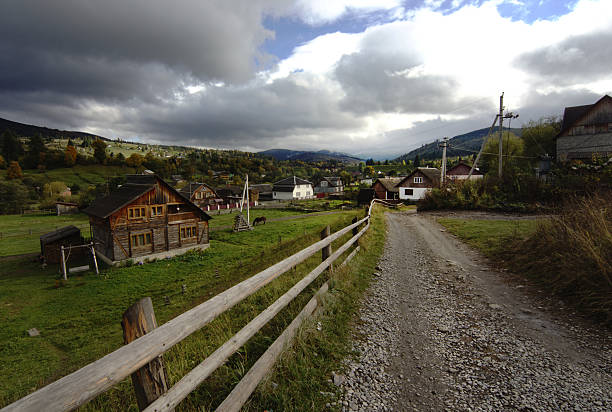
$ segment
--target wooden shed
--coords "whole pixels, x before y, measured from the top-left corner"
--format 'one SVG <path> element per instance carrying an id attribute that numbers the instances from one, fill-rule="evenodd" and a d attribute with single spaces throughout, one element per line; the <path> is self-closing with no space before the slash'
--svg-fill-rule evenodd
<path id="1" fill-rule="evenodd" d="M 60 250 L 61 246 L 74 246 L 82 244 L 82 241 L 80 229 L 73 225 L 70 225 L 53 231 L 40 236 L 41 254 L 46 264 L 60 263 Z"/>
<path id="2" fill-rule="evenodd" d="M 96 245 L 96 254 L 107 263 L 112 265 L 128 259 L 138 262 L 147 259 L 156 259 L 174 256 L 195 248 L 204 249 L 209 246 L 209 231 L 208 222 L 211 218 L 196 205 L 156 175 L 128 175 L 126 183 L 106 197 L 94 201 L 84 212 L 89 215 L 93 239 Z"/>

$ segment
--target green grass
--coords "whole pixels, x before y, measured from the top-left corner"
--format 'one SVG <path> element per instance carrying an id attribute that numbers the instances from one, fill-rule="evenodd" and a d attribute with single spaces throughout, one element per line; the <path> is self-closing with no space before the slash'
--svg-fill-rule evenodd
<path id="1" fill-rule="evenodd" d="M 88 216 L 81 214 L 58 216 L 54 215 L 0 215 L 0 233 L 2 234 L 0 240 L 0 256 L 6 256 L 20 254 L 40 252 L 40 235 L 68 225 L 75 225 L 81 229 L 82 234 L 89 235 L 89 229 Z"/>
<path id="2" fill-rule="evenodd" d="M 99 277 L 91 273 L 80 277 L 70 277 L 66 284 L 58 280 L 58 267 L 52 267 L 42 270 L 36 262 L 25 259 L 3 258 L 0 267 L 0 318 L 4 326 L 0 331 L 0 362 L 3 372 L 0 378 L 0 407 L 99 358 L 122 345 L 120 322 L 122 311 L 144 296 L 152 296 L 158 322 L 162 324 L 188 309 L 312 243 L 318 239 L 320 230 L 329 223 L 334 231 L 347 225 L 358 211 L 279 222 L 272 222 L 248 232 L 234 233 L 224 231 L 211 233 L 211 247 L 206 251 L 138 266 L 107 269 Z M 180 378 L 320 262 L 320 255 L 315 255 L 292 271 L 285 274 L 172 349 L 164 356 L 171 385 Z M 182 404 L 179 410 L 207 409 L 219 403 L 239 378 L 284 328 L 323 280 L 321 278 L 272 321 Z M 135 400 L 128 378 L 90 403 L 85 410 L 135 410 Z M 35 326 L 42 334 L 37 337 L 28 337 L 26 331 Z M 180 293 L 182 283 L 187 285 L 187 294 Z M 170 305 L 164 305 L 164 296 L 170 296 Z"/>
<path id="3" fill-rule="evenodd" d="M 509 239 L 513 239 L 526 238 L 536 231 L 538 226 L 539 220 L 485 220 L 469 219 L 447 218 L 441 218 L 437 220 L 452 233 L 479 250 L 488 257 L 492 257 L 502 249 Z"/>
<path id="4" fill-rule="evenodd" d="M 338 393 L 338 388 L 329 381 L 332 371 L 342 372 L 342 360 L 355 354 L 350 351 L 351 333 L 362 296 L 369 285 L 384 248 L 385 238 L 385 222 L 383 216 L 384 207 L 375 206 L 370 228 L 360 240 L 361 250 L 347 266 L 335 270 L 330 280 L 330 291 L 324 299 L 323 309 L 318 316 L 308 321 L 300 330 L 292 347 L 285 351 L 271 373 L 258 388 L 242 410 L 249 411 L 275 410 L 282 411 L 313 411 L 330 410 L 325 405 L 333 399 L 321 393 Z"/>
<path id="5" fill-rule="evenodd" d="M 306 217 L 309 215 L 295 210 L 271 209 L 252 209 L 250 212 L 250 220 L 252 225 L 254 219 L 261 216 L 265 216 L 268 220 L 273 219 L 291 216 L 296 216 L 300 215 Z M 223 214 L 217 215 L 215 211 L 206 212 L 213 218 L 209 223 L 211 228 L 223 226 L 233 225 L 237 212 L 233 212 L 228 214 Z M 243 213 L 246 218 L 246 211 Z"/>

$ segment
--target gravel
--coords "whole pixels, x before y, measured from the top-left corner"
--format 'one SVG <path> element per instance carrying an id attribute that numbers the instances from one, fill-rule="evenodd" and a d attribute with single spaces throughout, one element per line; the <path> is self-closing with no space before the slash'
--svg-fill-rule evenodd
<path id="1" fill-rule="evenodd" d="M 529 287 L 508 283 L 503 273 L 493 271 L 474 253 L 445 233 L 430 219 L 416 215 L 388 214 L 387 219 L 389 230 L 386 248 L 363 302 L 355 327 L 353 345 L 355 356 L 346 360 L 342 370 L 333 374 L 333 381 L 341 390 L 342 396 L 327 405 L 346 411 L 428 411 L 451 410 L 496 411 L 612 411 L 612 345 L 609 330 L 602 330 L 566 311 L 562 317 L 552 308 L 527 294 Z"/>

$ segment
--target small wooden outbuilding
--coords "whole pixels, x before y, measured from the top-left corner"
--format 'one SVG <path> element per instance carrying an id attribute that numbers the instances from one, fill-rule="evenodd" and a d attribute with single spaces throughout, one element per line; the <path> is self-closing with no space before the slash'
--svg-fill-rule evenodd
<path id="1" fill-rule="evenodd" d="M 54 263 L 60 263 L 60 250 L 61 246 L 74 246 L 82 244 L 82 241 L 80 229 L 73 225 L 70 225 L 45 234 L 40 237 L 41 254 L 45 262 L 49 264 Z"/>

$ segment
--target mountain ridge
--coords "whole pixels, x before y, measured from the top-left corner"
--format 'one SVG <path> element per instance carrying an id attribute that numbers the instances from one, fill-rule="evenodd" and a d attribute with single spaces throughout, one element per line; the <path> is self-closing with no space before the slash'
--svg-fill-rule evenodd
<path id="1" fill-rule="evenodd" d="M 286 160 L 317 161 L 338 160 L 344 163 L 358 163 L 364 160 L 363 159 L 344 153 L 326 150 L 314 151 L 304 151 L 285 149 L 268 149 L 268 150 L 257 152 L 259 155 L 270 156 L 279 161 Z"/>
<path id="2" fill-rule="evenodd" d="M 489 132 L 490 128 L 483 128 L 452 137 L 449 141 L 449 147 L 447 150 L 447 156 L 450 157 L 462 156 L 467 157 L 478 152 L 482 144 L 483 139 Z M 419 148 L 413 150 L 394 159 L 394 161 L 413 160 L 418 155 L 421 160 L 430 160 L 437 159 L 442 157 L 442 151 L 438 146 L 442 140 L 438 139 L 430 143 L 424 144 Z M 522 133 L 522 128 L 508 128 L 504 127 L 504 131 L 509 131 L 520 137 Z M 499 131 L 494 130 L 493 135 Z"/>

